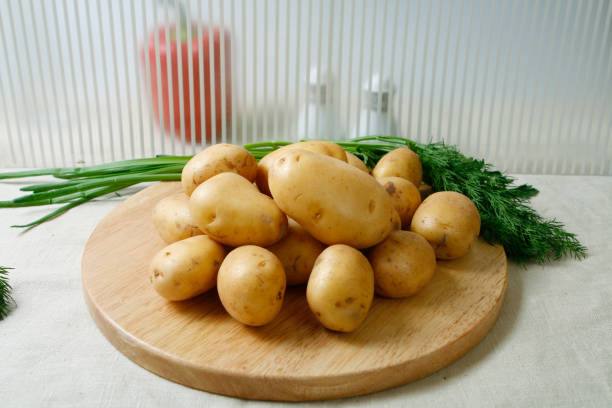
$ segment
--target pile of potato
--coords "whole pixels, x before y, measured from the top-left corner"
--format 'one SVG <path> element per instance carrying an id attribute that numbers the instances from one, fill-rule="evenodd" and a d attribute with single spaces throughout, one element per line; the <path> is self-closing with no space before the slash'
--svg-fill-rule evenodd
<path id="1" fill-rule="evenodd" d="M 281 309 L 287 285 L 307 284 L 306 291 L 307 302 L 315 317 L 328 329 L 344 332 L 355 331 L 366 318 L 375 292 L 381 296 L 399 298 L 415 295 L 432 279 L 437 259 L 453 259 L 463 256 L 471 249 L 479 234 L 480 217 L 474 204 L 466 196 L 453 192 L 432 193 L 421 203 L 422 166 L 419 157 L 408 148 L 399 148 L 386 154 L 371 172 L 360 159 L 331 142 L 309 141 L 285 146 L 267 155 L 258 163 L 248 151 L 239 146 L 224 144 L 213 145 L 192 158 L 182 171 L 183 192 L 161 200 L 154 209 L 153 221 L 161 236 L 169 245 L 156 254 L 150 266 L 150 281 L 161 296 L 174 301 L 188 299 L 216 287 L 221 302 L 230 315 L 244 324 L 254 326 L 264 325 L 274 319 Z"/>

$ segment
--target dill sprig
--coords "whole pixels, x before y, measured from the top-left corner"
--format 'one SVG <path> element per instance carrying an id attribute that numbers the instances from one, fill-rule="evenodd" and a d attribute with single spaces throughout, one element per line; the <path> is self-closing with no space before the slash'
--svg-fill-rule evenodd
<path id="1" fill-rule="evenodd" d="M 4 267 L 0 266 L 0 320 L 2 320 L 8 315 L 15 305 L 14 300 L 11 295 L 12 288 L 8 281 L 8 270 L 13 268 Z"/>
<path id="2" fill-rule="evenodd" d="M 582 260 L 586 255 L 586 248 L 582 245 L 574 234 L 564 231 L 562 222 L 552 219 L 545 219 L 527 204 L 529 199 L 537 194 L 538 190 L 529 185 L 513 185 L 514 179 L 495 170 L 483 160 L 466 157 L 454 147 L 440 142 L 425 145 L 411 142 L 410 147 L 420 156 L 424 169 L 424 179 L 436 191 L 457 191 L 470 197 L 480 212 L 482 222 L 481 236 L 489 242 L 501 244 L 510 258 L 520 263 L 534 261 L 541 264 L 567 256 Z"/>
<path id="3" fill-rule="evenodd" d="M 502 244 L 508 257 L 517 262 L 522 263 L 534 261 L 541 264 L 567 256 L 582 260 L 588 252 L 575 235 L 564 230 L 562 222 L 552 219 L 545 219 L 528 205 L 528 200 L 537 194 L 538 190 L 528 184 L 514 185 L 514 179 L 495 170 L 483 160 L 467 157 L 458 151 L 456 147 L 447 145 L 442 142 L 422 144 L 404 138 L 381 136 L 372 136 L 339 143 L 347 150 L 353 150 L 371 166 L 375 163 L 387 152 L 399 147 L 409 147 L 419 156 L 423 165 L 424 181 L 431 185 L 434 191 L 455 191 L 467 195 L 475 204 L 481 216 L 481 236 L 488 242 Z M 373 147 L 369 148 L 368 141 Z"/>
<path id="4" fill-rule="evenodd" d="M 424 144 L 403 138 L 387 136 L 371 136 L 335 142 L 346 150 L 360 157 L 371 169 L 383 155 L 399 147 L 410 147 L 420 158 L 423 165 L 424 179 L 436 191 L 457 191 L 470 197 L 477 207 L 482 219 L 481 236 L 489 242 L 503 245 L 509 258 L 519 262 L 533 261 L 542 263 L 568 256 L 580 259 L 586 256 L 586 249 L 572 233 L 566 232 L 559 221 L 542 217 L 528 205 L 528 200 L 539 192 L 530 185 L 513 185 L 514 179 L 495 170 L 483 160 L 466 157 L 454 147 L 441 142 Z M 9 201 L 0 201 L 0 207 L 18 207 L 65 203 L 62 207 L 39 219 L 19 227 L 33 227 L 90 200 L 145 181 L 157 181 L 180 180 L 181 170 L 190 157 L 163 156 L 152 158 L 130 160 L 80 168 L 57 168 L 0 174 L 0 179 L 50 175 L 68 181 L 33 185 L 20 189 L 32 193 Z M 267 154 L 291 142 L 276 141 L 248 144 L 243 146 L 259 160 Z"/>

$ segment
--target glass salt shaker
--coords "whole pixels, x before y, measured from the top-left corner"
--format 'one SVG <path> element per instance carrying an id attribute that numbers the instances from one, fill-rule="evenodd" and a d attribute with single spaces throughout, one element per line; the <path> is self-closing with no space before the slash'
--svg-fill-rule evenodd
<path id="1" fill-rule="evenodd" d="M 359 120 L 356 126 L 351 130 L 350 137 L 359 137 L 375 135 L 392 136 L 399 136 L 396 121 L 393 115 L 392 102 L 395 91 L 395 87 L 389 78 L 382 80 L 379 74 L 373 74 L 370 87 L 370 80 L 365 81 L 363 85 L 363 94 L 364 102 L 359 116 Z"/>
<path id="2" fill-rule="evenodd" d="M 317 73 L 317 68 L 315 67 L 310 70 L 308 87 L 309 97 L 309 102 L 301 111 L 298 118 L 298 139 L 315 139 L 340 140 L 343 136 L 343 132 L 332 97 L 333 87 L 332 88 L 333 76 L 327 77 L 327 69 L 321 69 L 319 76 Z"/>

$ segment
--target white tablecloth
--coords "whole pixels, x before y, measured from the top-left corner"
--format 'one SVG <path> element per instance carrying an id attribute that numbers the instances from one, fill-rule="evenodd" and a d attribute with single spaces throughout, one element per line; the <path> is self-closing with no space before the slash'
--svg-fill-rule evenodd
<path id="1" fill-rule="evenodd" d="M 542 191 L 531 203 L 545 216 L 558 218 L 589 247 L 589 258 L 581 262 L 569 259 L 543 266 L 533 265 L 523 267 L 510 263 L 506 297 L 498 321 L 484 340 L 466 355 L 448 367 L 414 383 L 366 396 L 329 402 L 311 403 L 315 405 L 366 406 L 538 406 L 570 407 L 611 406 L 612 396 L 612 178 L 575 176 L 519 176 L 519 181 L 531 183 Z M 271 403 L 236 399 L 194 390 L 159 377 L 138 366 L 119 352 L 106 340 L 90 318 L 82 295 L 80 261 L 84 244 L 95 226 L 121 199 L 91 202 L 29 232 L 8 228 L 13 224 L 28 221 L 45 213 L 46 208 L 0 209 L 0 265 L 15 267 L 10 276 L 18 306 L 0 325 L 0 407 L 208 407 L 263 406 Z M 0 183 L 0 201 L 17 196 L 21 182 Z"/>

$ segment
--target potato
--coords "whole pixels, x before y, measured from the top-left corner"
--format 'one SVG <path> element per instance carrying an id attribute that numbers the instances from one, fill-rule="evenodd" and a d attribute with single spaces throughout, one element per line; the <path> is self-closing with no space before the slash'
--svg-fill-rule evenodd
<path id="1" fill-rule="evenodd" d="M 154 257 L 150 265 L 150 281 L 157 292 L 166 299 L 177 301 L 191 298 L 207 291 L 215 286 L 219 268 L 226 255 L 226 251 L 221 245 L 204 235 L 200 235 L 170 244 L 158 252 Z"/>
<path id="2" fill-rule="evenodd" d="M 401 230 L 402 228 L 402 224 L 401 219 L 396 209 L 393 213 L 392 224 L 392 230 Z"/>
<path id="3" fill-rule="evenodd" d="M 291 144 L 289 148 L 294 149 L 302 149 L 318 153 L 341 160 L 342 161 L 347 162 L 347 157 L 346 153 L 342 147 L 335 143 L 327 141 L 310 140 Z"/>
<path id="4" fill-rule="evenodd" d="M 325 246 L 315 239 L 302 227 L 295 221 L 290 219 L 287 234 L 281 241 L 267 248 L 277 256 L 283 265 L 285 272 L 287 281 L 287 285 L 297 285 L 307 282 L 316 259 L 325 248 Z"/>
<path id="5" fill-rule="evenodd" d="M 227 172 L 237 173 L 253 183 L 257 170 L 257 163 L 252 154 L 242 147 L 229 144 L 215 144 L 205 149 L 190 159 L 184 167 L 182 172 L 181 181 L 184 191 L 188 196 L 192 194 L 196 187 L 210 178 L 220 173 Z"/>
<path id="6" fill-rule="evenodd" d="M 195 220 L 191 217 L 189 210 L 189 197 L 181 192 L 164 198 L 157 203 L 153 211 L 153 222 L 161 237 L 168 244 L 175 242 L 194 236 L 203 234 L 201 230 L 197 227 Z"/>
<path id="7" fill-rule="evenodd" d="M 481 219 L 477 209 L 473 202 L 463 194 L 451 191 L 435 192 L 424 200 L 415 212 L 411 224 L 411 230 L 423 236 L 434 248 L 437 258 L 442 259 L 453 259 L 461 257 L 468 253 L 477 239 L 480 232 Z"/>
<path id="8" fill-rule="evenodd" d="M 340 244 L 328 247 L 318 257 L 309 279 L 307 287 L 307 301 L 310 308 L 317 318 L 326 328 L 337 331 L 348 332 L 356 330 L 365 319 L 370 308 L 374 293 L 374 278 L 373 271 L 366 257 L 359 251 L 349 246 Z"/>
<path id="9" fill-rule="evenodd" d="M 260 160 L 257 167 L 256 179 L 255 180 L 259 191 L 271 197 L 271 195 L 268 183 L 268 176 L 269 170 L 272 164 L 276 158 L 283 154 L 283 152 L 288 149 L 280 148 L 268 154 L 261 159 Z"/>
<path id="10" fill-rule="evenodd" d="M 287 218 L 271 198 L 259 192 L 254 184 L 235 173 L 221 173 L 209 179 L 197 187 L 192 194 L 189 203 L 190 212 L 196 223 L 201 230 L 215 240 L 222 243 L 233 247 L 250 244 L 262 246 L 269 246 L 279 241 L 285 234 L 287 230 Z"/>
<path id="11" fill-rule="evenodd" d="M 434 192 L 432 187 L 429 185 L 423 182 L 421 182 L 421 183 L 418 187 L 420 193 L 421 199 L 421 201 L 425 200 L 426 198 Z"/>
<path id="12" fill-rule="evenodd" d="M 372 177 L 344 162 L 319 154 L 299 149 L 287 151 L 277 158 L 270 169 L 269 178 L 269 185 L 274 199 L 283 212 L 295 220 L 316 239 L 325 244 L 330 245 L 342 243 L 358 248 L 364 248 L 372 246 L 383 240 L 393 228 L 394 208 L 390 197 L 381 185 Z"/>
<path id="13" fill-rule="evenodd" d="M 263 194 L 271 195 L 268 183 L 268 175 L 270 167 L 275 160 L 287 150 L 296 149 L 303 149 L 329 156 L 347 162 L 347 153 L 338 145 L 336 143 L 324 141 L 307 141 L 305 142 L 299 142 L 284 146 L 268 154 L 259 161 L 257 168 L 256 182 L 259 189 Z"/>
<path id="14" fill-rule="evenodd" d="M 234 318 L 244 324 L 252 326 L 261 326 L 271 321 L 280 312 L 284 297 L 286 285 L 285 271 L 279 259 L 272 252 L 257 246 L 249 245 L 234 249 L 229 253 L 222 264 L 218 274 L 217 283 L 217 288 L 220 299 L 227 312 Z"/>
<path id="15" fill-rule="evenodd" d="M 419 186 L 422 180 L 422 165 L 418 155 L 408 148 L 398 148 L 384 155 L 378 162 L 372 171 L 372 175 L 376 178 L 391 177 L 399 177 L 404 178 L 412 182 L 415 186 Z"/>
<path id="16" fill-rule="evenodd" d="M 347 162 L 351 165 L 369 174 L 370 174 L 370 170 L 360 158 L 349 152 L 346 152 Z"/>
<path id="17" fill-rule="evenodd" d="M 400 216 L 402 228 L 409 228 L 412 217 L 417 208 L 421 203 L 421 196 L 418 188 L 408 180 L 398 177 L 385 177 L 377 179 L 379 182 L 391 196 L 394 207 Z"/>
<path id="18" fill-rule="evenodd" d="M 433 249 L 426 239 L 413 232 L 399 230 L 391 232 L 388 237 L 369 252 L 368 257 L 374 271 L 375 287 L 375 292 L 382 296 L 394 298 L 410 297 L 420 291 L 433 277 L 436 265 L 436 257 Z"/>

